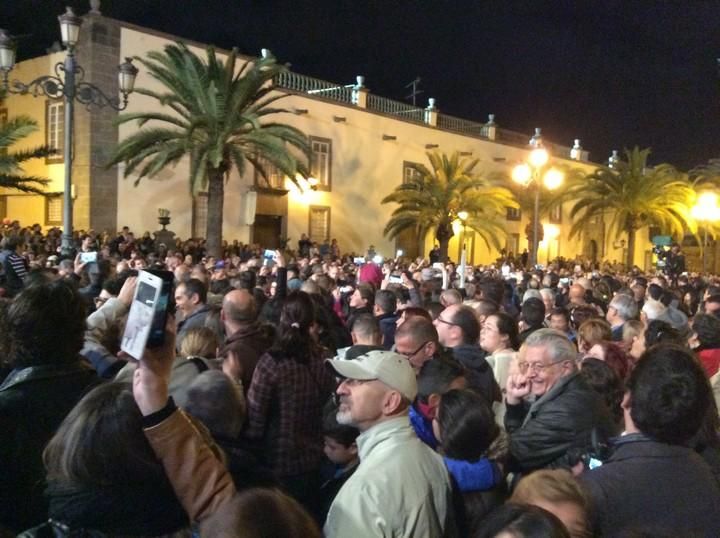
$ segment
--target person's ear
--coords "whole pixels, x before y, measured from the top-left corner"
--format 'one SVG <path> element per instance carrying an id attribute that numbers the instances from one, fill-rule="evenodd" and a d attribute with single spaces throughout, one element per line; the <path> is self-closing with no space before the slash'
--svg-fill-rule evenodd
<path id="1" fill-rule="evenodd" d="M 403 401 L 402 395 L 398 392 L 394 390 L 390 390 L 386 395 L 384 399 L 383 406 L 383 413 L 387 416 L 393 415 L 397 413 L 402 407 Z"/>
<path id="2" fill-rule="evenodd" d="M 353 442 L 348 448 L 348 450 L 353 456 L 357 456 L 358 452 L 357 442 Z"/>
<path id="3" fill-rule="evenodd" d="M 433 409 L 435 409 L 439 406 L 441 399 L 441 395 L 437 393 L 433 393 L 428 396 L 428 406 Z"/>

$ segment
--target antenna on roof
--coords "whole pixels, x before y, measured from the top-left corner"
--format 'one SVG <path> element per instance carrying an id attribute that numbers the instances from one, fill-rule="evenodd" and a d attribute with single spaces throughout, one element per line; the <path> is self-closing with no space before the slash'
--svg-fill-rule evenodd
<path id="1" fill-rule="evenodd" d="M 419 89 L 418 88 L 422 79 L 418 76 L 411 82 L 404 87 L 407 88 L 413 88 L 410 94 L 406 96 L 406 99 L 412 99 L 413 106 L 416 106 L 416 97 L 420 94 L 425 92 Z"/>

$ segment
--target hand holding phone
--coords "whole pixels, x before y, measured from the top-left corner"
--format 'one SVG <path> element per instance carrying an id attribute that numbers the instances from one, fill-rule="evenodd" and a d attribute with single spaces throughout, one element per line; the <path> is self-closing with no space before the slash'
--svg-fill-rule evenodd
<path id="1" fill-rule="evenodd" d="M 162 346 L 155 348 L 147 348 L 143 353 L 133 378 L 133 393 L 137 404 L 144 417 L 165 408 L 169 394 L 169 384 L 172 367 L 175 357 L 175 338 L 176 334 L 175 321 L 173 315 L 168 315 L 164 328 L 164 342 Z"/>
<path id="2" fill-rule="evenodd" d="M 137 283 L 121 342 L 121 350 L 137 360 L 140 360 L 147 346 L 153 347 L 162 346 L 165 341 L 165 326 L 171 304 L 170 298 L 172 290 L 173 273 L 166 271 L 140 271 L 138 276 Z"/>

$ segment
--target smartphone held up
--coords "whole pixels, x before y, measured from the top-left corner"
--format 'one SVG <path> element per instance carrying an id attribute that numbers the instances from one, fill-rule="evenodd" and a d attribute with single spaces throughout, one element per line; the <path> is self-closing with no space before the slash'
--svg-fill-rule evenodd
<path id="1" fill-rule="evenodd" d="M 121 341 L 121 350 L 135 359 L 140 360 L 146 347 L 157 347 L 163 345 L 165 338 L 165 327 L 168 313 L 172 310 L 173 304 L 173 273 L 168 271 L 151 270 L 147 271 L 139 271 L 137 285 L 130 309 L 125 329 Z"/>

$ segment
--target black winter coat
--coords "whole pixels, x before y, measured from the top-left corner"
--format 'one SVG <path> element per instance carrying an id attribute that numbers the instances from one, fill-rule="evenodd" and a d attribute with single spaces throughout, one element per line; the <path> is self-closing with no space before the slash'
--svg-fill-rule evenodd
<path id="1" fill-rule="evenodd" d="M 595 428 L 602 439 L 607 439 L 616 433 L 611 414 L 597 393 L 592 390 L 578 374 L 574 373 L 561 379 L 544 395 L 531 405 L 527 403 L 506 406 L 505 427 L 510 436 L 510 456 L 509 467 L 511 471 L 526 473 L 542 468 L 570 468 L 575 462 L 569 458 L 568 452 L 582 453 L 592 448 L 592 433 Z"/>
<path id="2" fill-rule="evenodd" d="M 78 360 L 75 364 L 33 366 L 11 373 L 0 386 L 0 527 L 5 526 L 17 532 L 41 523 L 47 519 L 47 502 L 42 495 L 45 485 L 45 472 L 42 460 L 42 451 L 62 421 L 87 390 L 99 383 L 96 373 Z"/>
<path id="3" fill-rule="evenodd" d="M 580 478 L 589 494 L 594 510 L 595 535 L 609 537 L 618 535 L 625 529 L 645 530 L 650 536 L 655 528 L 665 536 L 695 536 L 720 537 L 720 486 L 702 457 L 689 448 L 652 441 L 640 434 L 631 434 L 620 439 L 613 455 L 601 467 L 582 474 Z"/>

